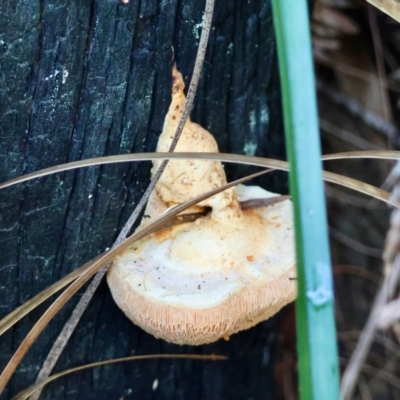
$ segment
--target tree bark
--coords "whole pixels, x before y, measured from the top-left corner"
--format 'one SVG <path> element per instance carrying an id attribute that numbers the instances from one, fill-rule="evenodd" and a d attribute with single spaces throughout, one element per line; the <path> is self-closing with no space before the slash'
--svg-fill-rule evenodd
<path id="1" fill-rule="evenodd" d="M 132 0 L 126 5 L 113 0 L 17 0 L 0 2 L 0 182 L 59 163 L 100 156 L 137 152 L 154 151 L 170 101 L 172 65 L 175 59 L 188 87 L 199 40 L 204 1 L 152 0 Z M 132 324 L 115 305 L 104 281 L 84 315 L 56 367 L 56 371 L 91 362 L 136 354 L 172 353 L 223 354 L 230 358 L 225 362 L 207 362 L 188 360 L 154 360 L 117 364 L 76 373 L 57 380 L 43 391 L 42 399 L 264 399 L 273 396 L 273 346 L 277 338 L 277 318 L 234 336 L 230 340 L 199 347 L 177 346 L 155 339 Z M 150 162 L 86 168 L 38 179 L 0 191 L 0 316 L 4 316 L 58 279 L 110 247 L 149 182 Z M 214 134 L 222 152 L 244 153 L 277 158 L 284 158 L 284 146 L 276 55 L 270 0 L 222 1 L 218 0 L 205 63 L 192 118 Z M 24 359 L 1 398 L 7 399 L 35 381 L 38 372 L 53 342 L 78 300 L 79 294 L 62 310 L 41 335 Z M 26 334 L 50 303 L 48 301 L 21 321 L 0 339 L 0 368 L 4 367 Z M 286 176 L 274 173 L 259 180 L 268 190 L 286 192 Z M 253 168 L 229 165 L 227 170 L 230 180 L 242 176 Z M 158 387 L 153 390 L 153 382 L 158 379 Z"/>

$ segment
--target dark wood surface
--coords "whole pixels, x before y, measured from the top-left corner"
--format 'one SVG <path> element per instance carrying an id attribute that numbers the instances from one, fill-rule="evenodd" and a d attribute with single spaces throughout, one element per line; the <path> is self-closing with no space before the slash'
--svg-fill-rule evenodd
<path id="1" fill-rule="evenodd" d="M 204 1 L 132 0 L 127 6 L 112 0 L 17 0 L 0 2 L 0 181 L 61 163 L 92 157 L 154 150 L 170 100 L 171 68 L 175 58 L 188 86 L 196 54 Z M 233 336 L 231 340 L 200 347 L 180 347 L 157 340 L 133 325 L 114 304 L 107 287 L 103 282 L 56 367 L 58 371 L 85 363 L 135 354 L 171 353 L 222 354 L 229 356 L 229 362 L 166 360 L 131 362 L 80 372 L 58 380 L 43 392 L 42 399 L 260 399 L 273 398 L 273 357 L 278 335 L 276 318 Z M 43 178 L 0 191 L 0 317 L 5 315 L 52 283 L 110 246 L 148 183 L 150 162 L 89 168 Z M 283 159 L 284 151 L 275 41 L 269 0 L 217 1 L 207 56 L 192 117 L 215 135 L 221 150 L 242 154 L 254 148 L 255 154 Z M 1 398 L 7 399 L 33 382 L 51 345 L 78 300 L 78 294 L 59 314 L 42 334 L 24 359 Z M 0 368 L 4 366 L 49 302 L 23 320 L 0 339 Z M 270 174 L 261 181 L 268 190 L 287 192 L 284 174 Z M 232 179 L 254 170 L 250 168 L 227 166 L 228 176 Z M 154 391 L 151 386 L 157 378 L 159 386 Z"/>

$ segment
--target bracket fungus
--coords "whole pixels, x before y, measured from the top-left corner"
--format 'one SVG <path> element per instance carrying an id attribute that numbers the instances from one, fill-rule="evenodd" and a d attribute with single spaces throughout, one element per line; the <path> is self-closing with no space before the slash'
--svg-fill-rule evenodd
<path id="1" fill-rule="evenodd" d="M 228 189 L 200 203 L 186 212 L 201 211 L 210 206 L 211 211 L 194 221 L 170 227 L 152 234 L 137 242 L 114 260 L 107 276 L 109 286 L 115 302 L 133 322 L 156 337 L 177 344 L 199 345 L 212 342 L 253 326 L 261 321 L 268 319 L 296 297 L 294 237 L 292 207 L 289 199 L 267 207 L 242 210 L 240 203 L 248 200 L 273 197 L 275 194 L 254 186 L 239 185 L 234 188 Z M 175 160 L 169 162 L 149 200 L 141 227 L 163 214 L 167 209 L 226 183 L 226 176 L 222 165 L 219 161 L 197 160 Z M 173 77 L 172 100 L 156 150 L 164 153 L 169 149 L 185 103 L 184 86 L 181 74 L 174 68 Z M 177 145 L 176 151 L 219 152 L 216 142 L 211 134 L 200 126 L 188 120 Z M 154 161 L 152 171 L 153 175 L 162 162 Z"/>

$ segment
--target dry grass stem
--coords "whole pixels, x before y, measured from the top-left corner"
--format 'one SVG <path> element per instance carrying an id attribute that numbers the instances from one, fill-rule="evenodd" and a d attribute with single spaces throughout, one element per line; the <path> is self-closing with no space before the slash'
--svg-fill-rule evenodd
<path id="1" fill-rule="evenodd" d="M 83 160 L 62 164 L 44 169 L 15 178 L 0 184 L 0 190 L 23 182 L 61 172 L 73 170 L 78 168 L 127 162 L 152 161 L 158 159 L 194 159 L 215 160 L 223 162 L 236 163 L 247 165 L 267 167 L 279 170 L 288 171 L 289 167 L 287 162 L 268 158 L 247 156 L 243 155 L 222 153 L 183 153 L 145 153 L 129 154 L 101 157 Z M 377 151 L 358 151 L 335 153 L 322 156 L 322 160 L 326 161 L 330 160 L 349 159 L 375 159 L 398 160 L 400 157 L 400 151 L 388 150 L 379 150 Z"/>
<path id="2" fill-rule="evenodd" d="M 37 383 L 14 396 L 12 400 L 25 400 L 49 383 L 63 376 L 87 369 L 123 362 L 156 359 L 191 359 L 203 361 L 224 361 L 228 359 L 226 356 L 212 354 L 212 355 L 181 354 L 180 354 L 157 354 L 153 355 L 132 356 L 115 359 L 96 362 L 65 370 L 54 375 L 41 382 Z"/>
<path id="3" fill-rule="evenodd" d="M 363 244 L 349 237 L 333 227 L 329 227 L 329 233 L 331 237 L 339 242 L 352 249 L 362 254 L 377 258 L 382 258 L 382 250 L 380 249 L 370 247 Z"/>
<path id="4" fill-rule="evenodd" d="M 381 280 L 380 276 L 366 269 L 367 268 L 351 265 L 334 265 L 333 270 L 333 271 L 335 275 L 350 274 L 354 276 L 358 276 L 363 278 L 367 280 L 376 286 L 380 284 Z"/>
<path id="5" fill-rule="evenodd" d="M 132 154 L 97 158 L 69 164 L 63 168 L 55 167 L 41 171 L 40 176 L 47 175 L 62 170 L 77 168 L 77 164 L 81 166 L 99 165 L 124 161 L 147 161 L 157 159 L 202 159 L 211 160 L 270 168 L 278 170 L 289 171 L 289 166 L 287 162 L 278 160 L 259 157 L 253 157 L 234 154 L 214 153 L 183 153 L 152 153 Z M 396 207 L 400 207 L 400 202 L 389 199 L 389 193 L 372 185 L 341 175 L 325 171 L 323 174 L 323 179 L 328 182 L 334 183 L 354 190 L 365 194 L 392 205 Z M 358 152 L 353 152 L 349 153 L 340 153 L 337 155 L 332 155 L 324 156 L 323 160 L 329 160 L 345 158 L 344 154 L 353 154 L 353 158 L 377 158 L 371 154 L 377 152 L 367 152 L 366 156 L 362 157 Z M 0 189 L 27 180 L 32 179 L 32 174 L 29 174 L 24 177 L 12 180 L 0 185 Z M 378 158 L 387 159 L 393 159 L 395 153 L 399 154 L 398 152 L 390 151 L 381 151 Z M 35 173 L 37 178 L 39 173 Z"/>

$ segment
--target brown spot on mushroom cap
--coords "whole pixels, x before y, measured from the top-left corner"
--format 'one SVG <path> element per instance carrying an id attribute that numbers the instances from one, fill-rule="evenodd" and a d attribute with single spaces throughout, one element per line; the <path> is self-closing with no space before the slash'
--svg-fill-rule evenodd
<path id="1" fill-rule="evenodd" d="M 179 224 L 174 226 L 156 231 L 153 235 L 155 239 L 156 239 L 158 243 L 161 243 L 166 240 L 170 239 L 175 236 L 178 231 L 183 230 L 184 230 L 187 225 L 190 225 L 190 223 L 182 223 L 184 224 Z"/>
<path id="2" fill-rule="evenodd" d="M 167 239 L 171 237 L 172 232 L 172 228 L 166 228 L 168 229 L 163 229 L 156 232 L 155 233 L 154 235 L 158 243 L 160 243 Z"/>

